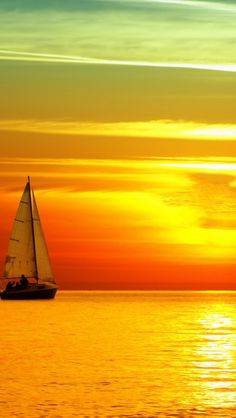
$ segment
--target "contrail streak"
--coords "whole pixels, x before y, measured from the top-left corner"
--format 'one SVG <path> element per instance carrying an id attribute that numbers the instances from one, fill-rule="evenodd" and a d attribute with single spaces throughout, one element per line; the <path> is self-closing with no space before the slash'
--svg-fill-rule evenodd
<path id="1" fill-rule="evenodd" d="M 0 50 L 0 60 L 27 61 L 45 62 L 74 63 L 80 64 L 101 65 L 133 66 L 138 67 L 145 67 L 168 68 L 186 69 L 201 70 L 214 71 L 229 72 L 236 73 L 236 64 L 212 64 L 190 63 L 165 63 L 159 62 L 137 61 L 118 60 L 100 59 L 88 57 L 75 56 L 54 54 L 38 53 L 26 52 L 20 52 L 8 50 Z"/>

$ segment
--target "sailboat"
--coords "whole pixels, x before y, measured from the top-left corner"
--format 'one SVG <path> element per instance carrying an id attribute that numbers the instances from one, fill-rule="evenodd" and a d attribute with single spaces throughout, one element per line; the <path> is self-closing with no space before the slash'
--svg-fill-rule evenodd
<path id="1" fill-rule="evenodd" d="M 7 280 L 6 288 L 0 293 L 1 299 L 49 299 L 54 298 L 57 290 L 57 286 L 53 274 L 42 227 L 36 202 L 34 194 L 31 188 L 30 179 L 28 176 L 28 180 L 24 189 L 15 218 L 12 231 L 9 242 L 7 255 L 5 261 L 5 266 L 3 278 Z"/>

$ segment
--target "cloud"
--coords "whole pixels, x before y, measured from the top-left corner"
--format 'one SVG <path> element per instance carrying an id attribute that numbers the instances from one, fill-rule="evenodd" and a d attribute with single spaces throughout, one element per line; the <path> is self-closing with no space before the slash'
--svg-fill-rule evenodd
<path id="1" fill-rule="evenodd" d="M 50 188 L 49 184 L 53 181 L 53 187 L 60 188 L 73 184 L 73 190 L 86 191 L 86 187 L 90 190 L 99 189 L 127 190 L 131 192 L 135 190 L 149 190 L 158 194 L 162 191 L 170 205 L 182 204 L 181 201 L 194 200 L 189 189 L 199 183 L 199 194 L 203 194 L 202 183 L 206 191 L 204 200 L 208 209 L 209 190 L 216 187 L 218 191 L 214 197 L 215 200 L 219 199 L 219 189 L 222 195 L 228 195 L 228 190 L 233 191 L 235 187 L 236 167 L 236 157 L 229 159 L 223 157 L 219 158 L 162 158 L 105 159 L 71 158 L 0 158 L 2 186 L 7 182 L 11 183 L 26 177 L 25 173 L 30 173 L 37 183 L 43 184 L 43 188 Z M 181 195 L 177 198 L 169 192 L 186 188 L 186 195 Z M 219 202 L 211 208 L 214 213 L 219 209 Z M 198 197 L 194 204 L 198 207 Z M 227 185 L 227 194 L 224 190 Z M 220 201 L 221 206 L 225 203 Z"/>
<path id="2" fill-rule="evenodd" d="M 118 10 L 122 8 L 136 8 L 138 4 L 143 4 L 147 7 L 150 3 L 158 5 L 159 4 L 174 6 L 190 7 L 202 9 L 206 9 L 218 11 L 225 11 L 231 13 L 236 11 L 235 3 L 228 1 L 227 3 L 222 1 L 183 0 L 89 0 L 76 2 L 72 0 L 65 1 L 61 0 L 54 1 L 50 0 L 41 0 L 40 2 L 34 3 L 29 0 L 15 0 L 7 1 L 1 0 L 0 9 L 9 11 L 11 10 L 30 11 L 45 10 L 68 11 L 85 11 L 83 10 L 93 11 L 108 10 L 112 8 Z"/>
<path id="3" fill-rule="evenodd" d="M 71 135 L 96 136 L 146 138 L 159 138 L 195 140 L 211 140 L 216 141 L 229 140 L 236 141 L 236 124 L 211 124 L 185 121 L 161 120 L 156 120 L 136 122 L 119 122 L 109 123 L 61 121 L 48 121 L 26 120 L 2 120 L 0 123 L 0 131 L 26 132 Z"/>
<path id="4" fill-rule="evenodd" d="M 89 1 L 72 2 L 75 7 L 71 8 L 71 2 L 60 2 L 60 8 L 57 2 L 44 1 L 44 7 L 32 5 L 32 1 L 28 3 L 26 7 L 22 6 L 2 10 L 0 17 L 0 26 L 1 48 L 5 50 L 19 52 L 18 57 L 2 52 L 2 59 L 10 58 L 18 61 L 21 53 L 21 60 L 42 61 L 81 62 L 101 64 L 136 65 L 170 64 L 191 65 L 210 64 L 217 69 L 217 65 L 225 64 L 232 65 L 232 57 L 235 57 L 235 14 L 236 6 L 232 4 L 214 1 L 165 0 Z"/>
<path id="5" fill-rule="evenodd" d="M 190 63 L 153 62 L 143 61 L 111 60 L 113 59 L 99 59 L 90 57 L 74 56 L 67 55 L 53 54 L 26 52 L 21 52 L 6 50 L 0 50 L 0 60 L 17 61 L 45 62 L 72 63 L 79 64 L 102 65 L 148 67 L 165 68 L 188 69 L 210 71 L 230 72 L 235 73 L 236 71 L 236 64 L 212 64 Z"/>
<path id="6" fill-rule="evenodd" d="M 217 11 L 224 11 L 230 13 L 236 13 L 236 8 L 234 4 L 233 3 L 227 4 L 223 2 L 215 2 L 196 0 L 144 0 L 145 3 L 149 3 L 164 4 L 181 6 L 188 7 L 192 7 L 201 9 L 205 9 Z"/>

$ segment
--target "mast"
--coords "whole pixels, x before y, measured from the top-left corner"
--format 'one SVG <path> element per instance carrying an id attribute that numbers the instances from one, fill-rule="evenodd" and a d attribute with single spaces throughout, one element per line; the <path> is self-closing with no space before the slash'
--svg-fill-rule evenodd
<path id="1" fill-rule="evenodd" d="M 33 243 L 33 247 L 35 262 L 36 277 L 35 277 L 38 283 L 38 269 L 37 265 L 36 250 L 35 239 L 34 224 L 33 217 L 32 202 L 31 191 L 30 178 L 28 175 L 29 192 L 29 199 L 30 209 L 31 219 L 32 233 Z"/>

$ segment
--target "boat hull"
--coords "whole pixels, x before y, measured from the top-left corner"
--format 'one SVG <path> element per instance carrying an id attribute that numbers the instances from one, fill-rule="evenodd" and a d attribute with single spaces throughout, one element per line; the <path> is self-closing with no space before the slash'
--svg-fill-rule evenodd
<path id="1" fill-rule="evenodd" d="M 28 288 L 20 290 L 12 290 L 8 291 L 6 290 L 0 293 L 1 299 L 6 300 L 20 300 L 41 299 L 51 299 L 55 297 L 57 291 L 57 287 L 46 287 L 46 286 L 42 288 Z"/>

